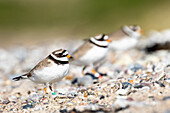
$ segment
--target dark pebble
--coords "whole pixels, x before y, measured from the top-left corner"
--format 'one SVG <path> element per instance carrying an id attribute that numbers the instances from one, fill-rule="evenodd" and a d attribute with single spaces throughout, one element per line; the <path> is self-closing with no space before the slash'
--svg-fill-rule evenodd
<path id="1" fill-rule="evenodd" d="M 31 91 L 26 92 L 28 93 L 29 96 L 31 93 Z"/>
<path id="2" fill-rule="evenodd" d="M 9 100 L 5 100 L 1 103 L 4 104 L 9 104 L 11 102 Z"/>
<path id="3" fill-rule="evenodd" d="M 154 98 L 154 96 L 150 96 L 147 98 Z"/>
<path id="4" fill-rule="evenodd" d="M 154 82 L 158 84 L 159 84 L 160 87 L 165 87 L 165 85 L 159 81 Z"/>
<path id="5" fill-rule="evenodd" d="M 67 109 L 62 109 L 61 108 L 60 113 L 67 113 Z"/>
<path id="6" fill-rule="evenodd" d="M 138 89 L 143 87 L 144 86 L 140 83 L 136 83 L 133 87 Z"/>
<path id="7" fill-rule="evenodd" d="M 74 84 L 76 84 L 78 80 L 77 78 L 74 78 L 71 83 Z"/>
<path id="8" fill-rule="evenodd" d="M 128 82 L 123 82 L 122 85 L 122 89 L 125 89 L 129 87 L 132 87 L 132 84 Z"/>
<path id="9" fill-rule="evenodd" d="M 22 107 L 24 108 L 22 109 L 33 108 L 33 105 L 32 104 L 28 104 Z"/>
<path id="10" fill-rule="evenodd" d="M 141 65 L 137 64 L 133 64 L 129 66 L 129 69 L 135 72 L 138 71 L 138 70 L 143 68 Z"/>
<path id="11" fill-rule="evenodd" d="M 170 99 L 170 96 L 166 96 L 168 97 L 163 97 L 163 99 L 161 100 L 165 101 L 169 99 Z"/>
<path id="12" fill-rule="evenodd" d="M 12 103 L 16 103 L 16 101 L 12 101 Z"/>
<path id="13" fill-rule="evenodd" d="M 98 98 L 100 98 L 100 100 L 106 98 L 104 97 L 106 96 L 102 95 Z"/>

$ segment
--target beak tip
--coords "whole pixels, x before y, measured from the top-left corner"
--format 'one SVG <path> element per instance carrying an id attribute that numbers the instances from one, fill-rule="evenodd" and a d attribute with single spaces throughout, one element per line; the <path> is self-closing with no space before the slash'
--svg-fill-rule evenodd
<path id="1" fill-rule="evenodd" d="M 71 58 L 71 56 L 69 55 L 65 56 L 68 58 Z"/>
<path id="2" fill-rule="evenodd" d="M 105 40 L 110 43 L 112 41 L 109 39 Z"/>

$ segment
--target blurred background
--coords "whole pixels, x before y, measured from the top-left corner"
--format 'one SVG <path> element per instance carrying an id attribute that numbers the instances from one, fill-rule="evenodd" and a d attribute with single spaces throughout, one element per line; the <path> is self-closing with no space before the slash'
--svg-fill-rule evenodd
<path id="1" fill-rule="evenodd" d="M 145 33 L 153 29 L 160 30 L 170 28 L 170 1 L 168 0 L 119 0 L 107 1 L 99 0 L 95 1 L 89 0 L 71 0 L 73 1 L 65 0 L 29 0 L 1 0 L 0 3 L 0 46 L 10 46 L 14 44 L 24 44 L 22 45 L 34 44 L 42 42 L 49 40 L 61 39 L 86 38 L 93 36 L 100 33 L 108 33 L 114 31 L 119 28 L 123 25 L 128 25 L 135 24 L 140 25 Z"/>

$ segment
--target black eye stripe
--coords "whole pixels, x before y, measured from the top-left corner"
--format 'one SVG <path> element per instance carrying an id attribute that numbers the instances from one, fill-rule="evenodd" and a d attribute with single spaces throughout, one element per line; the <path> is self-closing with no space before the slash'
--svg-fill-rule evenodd
<path id="1" fill-rule="evenodd" d="M 63 54 L 67 51 L 65 50 L 61 53 Z"/>
<path id="2" fill-rule="evenodd" d="M 58 56 L 59 58 L 64 57 L 65 57 L 69 54 L 66 55 Z"/>

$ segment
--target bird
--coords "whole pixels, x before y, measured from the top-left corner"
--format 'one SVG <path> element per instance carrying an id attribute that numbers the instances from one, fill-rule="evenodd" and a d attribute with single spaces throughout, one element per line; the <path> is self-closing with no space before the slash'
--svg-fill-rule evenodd
<path id="1" fill-rule="evenodd" d="M 44 90 L 47 95 L 47 85 L 49 85 L 49 89 L 51 90 L 53 96 L 55 93 L 52 88 L 52 84 L 59 81 L 67 75 L 69 71 L 69 61 L 70 55 L 69 55 L 67 50 L 63 49 L 59 49 L 54 51 L 53 52 L 37 64 L 32 70 L 27 73 L 20 76 L 16 77 L 13 78 L 14 81 L 18 81 L 22 79 L 29 79 L 34 82 L 37 83 L 44 84 Z"/>
<path id="2" fill-rule="evenodd" d="M 108 46 L 111 41 L 108 36 L 104 34 L 102 34 L 92 37 L 84 42 L 84 44 L 83 44 L 79 47 L 71 54 L 72 58 L 72 60 L 71 58 L 72 63 L 79 65 L 84 66 L 82 70 L 82 73 L 84 73 L 84 71 L 86 68 L 86 67 L 90 66 L 94 67 L 94 65 L 101 61 L 105 56 L 106 55 L 108 50 Z M 96 73 L 96 72 L 93 68 L 91 71 L 92 73 L 97 75 L 99 77 L 100 75 Z"/>
<path id="3" fill-rule="evenodd" d="M 134 47 L 135 47 L 138 42 L 139 37 L 141 36 L 143 32 L 140 26 L 136 25 L 131 25 L 129 26 L 125 25 L 123 26 L 118 30 L 114 32 L 108 34 L 109 38 L 113 41 L 109 44 L 109 48 L 110 50 L 119 51 L 125 51 L 130 49 Z"/>

